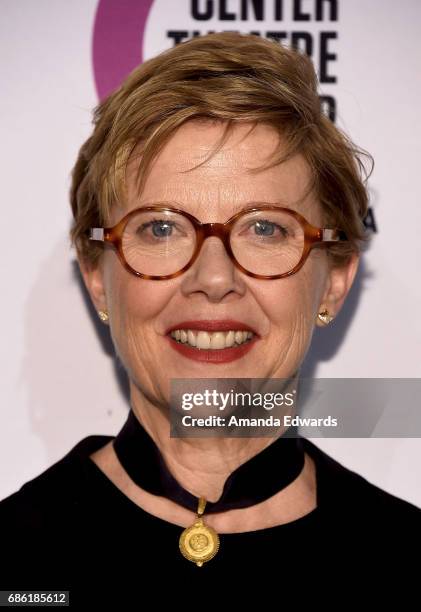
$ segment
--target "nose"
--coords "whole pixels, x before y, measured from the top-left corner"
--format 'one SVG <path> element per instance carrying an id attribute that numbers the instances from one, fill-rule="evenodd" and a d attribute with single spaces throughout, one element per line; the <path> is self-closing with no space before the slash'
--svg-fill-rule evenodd
<path id="1" fill-rule="evenodd" d="M 216 303 L 224 300 L 237 298 L 244 295 L 245 289 L 244 281 L 241 277 L 241 271 L 239 271 L 231 260 L 221 239 L 213 235 L 209 232 L 202 245 L 197 258 L 191 267 L 184 276 L 182 283 L 182 291 L 187 296 L 196 293 L 204 293 L 207 297 L 209 301 Z"/>

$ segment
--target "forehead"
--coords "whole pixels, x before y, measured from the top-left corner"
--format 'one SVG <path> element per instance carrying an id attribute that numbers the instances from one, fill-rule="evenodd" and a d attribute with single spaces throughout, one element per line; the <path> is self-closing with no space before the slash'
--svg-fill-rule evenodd
<path id="1" fill-rule="evenodd" d="M 198 216 L 221 215 L 226 218 L 253 202 L 276 203 L 304 212 L 316 207 L 311 193 L 303 200 L 310 184 L 311 174 L 305 159 L 300 155 L 272 168 L 252 173 L 251 169 L 273 160 L 273 154 L 280 146 L 285 149 L 285 143 L 271 126 L 259 124 L 251 131 L 251 124 L 235 125 L 227 141 L 219 151 L 211 155 L 223 133 L 224 125 L 207 122 L 190 121 L 179 128 L 161 150 L 159 154 L 151 164 L 143 192 L 139 195 L 136 183 L 136 172 L 141 158 L 135 151 L 127 166 L 126 177 L 128 200 L 124 207 L 126 212 L 140 206 L 161 202 L 171 203 Z M 211 156 L 209 159 L 198 168 L 193 168 Z"/>

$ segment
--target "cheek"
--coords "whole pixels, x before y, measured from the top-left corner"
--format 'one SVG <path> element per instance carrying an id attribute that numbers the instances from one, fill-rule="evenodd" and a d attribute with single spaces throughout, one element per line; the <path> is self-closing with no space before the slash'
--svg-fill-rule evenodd
<path id="1" fill-rule="evenodd" d="M 112 315 L 110 321 L 110 330 L 115 350 L 131 380 L 140 381 L 154 380 L 150 372 L 156 370 L 156 362 L 157 348 L 160 338 L 155 328 L 161 312 L 166 306 L 170 298 L 168 292 L 162 284 L 135 278 L 126 278 L 117 280 L 113 286 L 112 297 Z"/>
<path id="2" fill-rule="evenodd" d="M 135 277 L 123 269 L 115 268 L 108 284 L 108 300 L 111 304 L 111 315 L 110 320 L 112 337 L 115 345 L 123 351 L 136 351 L 141 344 L 144 348 L 153 348 L 152 344 L 156 339 L 155 323 L 161 312 L 167 306 L 172 290 L 163 282 L 149 281 Z"/>
<path id="3" fill-rule="evenodd" d="M 281 279 L 275 283 L 267 290 L 263 289 L 260 293 L 260 304 L 265 311 L 272 326 L 278 327 L 286 331 L 300 322 L 300 326 L 307 320 L 311 322 L 317 301 L 318 293 L 310 276 L 305 274 L 300 275 L 299 273 L 289 278 Z"/>
<path id="4" fill-rule="evenodd" d="M 269 333 L 266 346 L 266 357 L 271 364 L 270 376 L 277 376 L 281 377 L 289 375 L 300 365 L 305 356 L 310 344 L 315 325 L 323 279 L 323 269 L 316 265 L 312 265 L 309 260 L 309 265 L 301 269 L 297 274 L 274 282 L 260 288 L 258 301 L 261 307 L 265 312 L 269 325 Z"/>
<path id="5" fill-rule="evenodd" d="M 107 302 L 111 302 L 111 318 L 113 323 L 136 320 L 137 323 L 149 320 L 159 312 L 168 299 L 169 288 L 162 282 L 150 281 L 139 278 L 130 273 L 123 268 L 115 257 L 107 268 L 106 279 L 106 284 Z"/>
<path id="6" fill-rule="evenodd" d="M 167 301 L 166 291 L 161 291 L 157 284 L 150 286 L 152 281 L 138 280 L 134 278 L 134 282 L 130 281 L 122 285 L 118 295 L 119 307 L 123 316 L 138 323 L 146 322 L 157 316 Z"/>

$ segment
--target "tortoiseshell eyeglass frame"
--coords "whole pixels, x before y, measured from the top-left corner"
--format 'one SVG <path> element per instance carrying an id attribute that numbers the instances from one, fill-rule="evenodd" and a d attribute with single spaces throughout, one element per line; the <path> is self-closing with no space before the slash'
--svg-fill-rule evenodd
<path id="1" fill-rule="evenodd" d="M 225 247 L 227 253 L 235 266 L 245 274 L 254 278 L 261 279 L 274 280 L 293 275 L 301 269 L 313 248 L 317 246 L 323 247 L 335 242 L 348 240 L 343 230 L 317 227 L 312 225 L 300 214 L 294 210 L 280 206 L 264 205 L 241 210 L 230 218 L 224 223 L 201 223 L 197 218 L 183 210 L 166 206 L 148 206 L 135 209 L 131 211 L 112 227 L 97 228 L 90 228 L 86 233 L 90 240 L 99 241 L 110 244 L 115 249 L 122 264 L 127 271 L 141 278 L 151 280 L 163 280 L 175 278 L 185 272 L 195 261 L 206 238 L 213 236 L 219 237 Z M 298 263 L 288 272 L 275 275 L 264 275 L 251 272 L 244 268 L 236 259 L 232 251 L 230 243 L 230 232 L 235 222 L 243 215 L 266 210 L 273 211 L 282 211 L 294 217 L 300 224 L 304 231 L 304 242 L 302 255 Z M 122 244 L 122 238 L 125 227 L 131 218 L 140 212 L 146 211 L 165 212 L 175 212 L 184 216 L 192 223 L 196 232 L 196 244 L 195 249 L 188 263 L 176 272 L 165 275 L 150 275 L 139 272 L 131 267 L 125 259 Z"/>

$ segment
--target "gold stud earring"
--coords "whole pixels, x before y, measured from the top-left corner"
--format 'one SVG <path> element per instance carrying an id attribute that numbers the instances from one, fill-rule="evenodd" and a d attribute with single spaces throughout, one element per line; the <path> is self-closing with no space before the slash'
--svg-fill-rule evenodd
<path id="1" fill-rule="evenodd" d="M 326 325 L 327 325 L 332 321 L 334 317 L 331 315 L 330 315 L 328 310 L 326 309 L 324 309 L 324 310 L 318 313 L 318 318 Z"/>
<path id="2" fill-rule="evenodd" d="M 101 321 L 106 322 L 109 320 L 109 316 L 107 310 L 99 310 L 98 312 L 99 318 L 100 316 Z"/>

